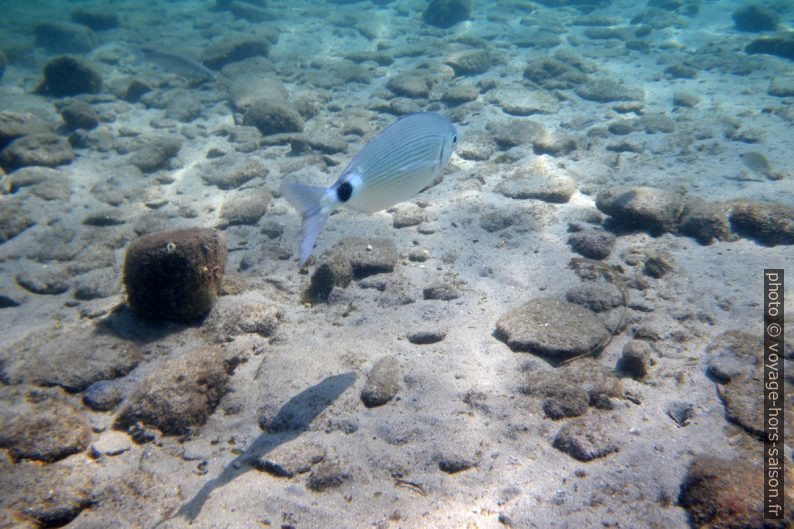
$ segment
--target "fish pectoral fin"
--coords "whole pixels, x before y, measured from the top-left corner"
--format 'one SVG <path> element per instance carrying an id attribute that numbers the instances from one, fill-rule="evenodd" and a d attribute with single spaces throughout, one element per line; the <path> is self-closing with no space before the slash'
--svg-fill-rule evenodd
<path id="1" fill-rule="evenodd" d="M 302 218 L 302 241 L 300 249 L 300 265 L 302 266 L 310 255 L 316 240 L 330 214 L 322 205 L 322 201 L 327 192 L 326 188 L 305 185 L 294 183 L 283 183 L 280 188 L 281 193 L 285 196 L 292 206 L 298 210 Z"/>

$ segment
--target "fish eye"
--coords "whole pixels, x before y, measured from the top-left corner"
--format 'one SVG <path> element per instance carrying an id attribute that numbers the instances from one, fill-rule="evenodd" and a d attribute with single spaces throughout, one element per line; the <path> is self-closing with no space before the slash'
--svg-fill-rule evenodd
<path id="1" fill-rule="evenodd" d="M 456 143 L 457 139 L 457 135 L 455 134 L 453 134 L 452 138 L 452 142 L 453 144 Z"/>

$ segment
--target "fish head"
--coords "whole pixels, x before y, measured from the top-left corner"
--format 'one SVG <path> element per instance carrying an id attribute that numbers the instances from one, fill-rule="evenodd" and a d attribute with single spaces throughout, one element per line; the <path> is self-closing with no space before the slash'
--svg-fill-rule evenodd
<path id="1" fill-rule="evenodd" d="M 458 135 L 456 129 L 451 123 L 447 122 L 448 127 L 447 128 L 442 139 L 442 145 L 440 157 L 440 166 L 442 167 L 446 165 L 451 156 L 458 139 Z"/>

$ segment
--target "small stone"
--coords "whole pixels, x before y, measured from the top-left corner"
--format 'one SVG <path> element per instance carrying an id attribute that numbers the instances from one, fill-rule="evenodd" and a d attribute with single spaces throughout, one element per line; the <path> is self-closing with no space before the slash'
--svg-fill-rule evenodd
<path id="1" fill-rule="evenodd" d="M 102 87 L 102 78 L 90 64 L 81 59 L 70 56 L 60 56 L 49 61 L 44 67 L 44 80 L 37 90 L 57 96 L 73 96 L 86 93 L 92 94 L 100 92 Z"/>
<path id="2" fill-rule="evenodd" d="M 537 298 L 516 309 L 509 312 L 500 318 L 496 325 L 497 336 L 515 352 L 530 352 L 559 360 L 590 353 L 607 341 L 609 332 L 603 322 L 591 311 L 579 305 L 549 298 Z"/>
<path id="3" fill-rule="evenodd" d="M 423 20 L 428 24 L 441 28 L 448 28 L 471 17 L 472 4 L 472 0 L 431 0 L 423 15 Z"/>
<path id="4" fill-rule="evenodd" d="M 386 87 L 396 95 L 409 98 L 426 98 L 430 95 L 430 91 L 432 84 L 426 75 L 409 72 L 390 78 Z"/>
<path id="5" fill-rule="evenodd" d="M 562 384 L 549 385 L 544 391 L 543 411 L 548 418 L 556 420 L 581 416 L 586 412 L 589 406 L 589 397 L 586 391 L 580 387 L 569 384 L 561 383 Z"/>
<path id="6" fill-rule="evenodd" d="M 493 141 L 501 148 L 506 150 L 514 147 L 531 144 L 545 134 L 545 127 L 540 123 L 535 121 L 524 119 L 512 119 L 507 121 L 494 121 L 486 123 L 486 130 L 491 133 Z"/>
<path id="7" fill-rule="evenodd" d="M 17 274 L 16 279 L 17 283 L 31 293 L 42 295 L 57 295 L 66 292 L 69 288 L 69 284 L 66 279 L 63 270 L 47 268 L 46 266 L 33 269 L 27 269 Z"/>
<path id="8" fill-rule="evenodd" d="M 306 486 L 311 490 L 315 492 L 322 492 L 330 488 L 335 488 L 340 486 L 352 479 L 352 475 L 348 471 L 344 470 L 336 463 L 331 462 L 327 462 L 320 465 L 314 470 L 310 476 Z"/>
<path id="9" fill-rule="evenodd" d="M 276 477 L 291 478 L 298 474 L 303 474 L 310 471 L 312 467 L 320 463 L 326 458 L 327 450 L 320 445 L 309 442 L 296 444 L 292 443 L 279 445 L 262 456 L 252 460 L 252 465 L 257 469 Z"/>
<path id="10" fill-rule="evenodd" d="M 0 165 L 8 170 L 26 166 L 39 166 L 54 167 L 70 163 L 75 158 L 75 154 L 67 140 L 55 134 L 47 133 L 41 133 L 28 136 L 21 137 L 11 142 L 0 154 Z"/>
<path id="11" fill-rule="evenodd" d="M 438 466 L 440 470 L 448 474 L 455 474 L 472 468 L 476 466 L 476 462 L 458 454 L 452 454 L 446 453 L 438 456 Z"/>
<path id="12" fill-rule="evenodd" d="M 477 100 L 479 96 L 479 91 L 474 87 L 469 85 L 459 84 L 447 89 L 441 96 L 441 101 L 450 105 L 458 105 Z"/>
<path id="13" fill-rule="evenodd" d="M 410 343 L 418 345 L 426 345 L 440 342 L 446 338 L 447 332 L 446 328 L 435 328 L 433 329 L 422 329 L 409 332 L 407 336 Z"/>
<path id="14" fill-rule="evenodd" d="M 123 400 L 123 395 L 118 384 L 108 380 L 100 380 L 93 383 L 85 389 L 82 400 L 85 405 L 96 411 L 110 411 L 116 408 Z"/>
<path id="15" fill-rule="evenodd" d="M 589 229 L 572 234 L 568 239 L 568 243 L 575 252 L 587 258 L 592 259 L 601 260 L 607 258 L 610 254 L 614 246 L 616 239 L 613 235 L 603 230 Z"/>
<path id="16" fill-rule="evenodd" d="M 176 137 L 156 137 L 145 140 L 138 150 L 130 158 L 129 163 L 146 173 L 155 171 L 164 168 L 167 162 L 172 158 L 177 155 L 182 146 L 182 140 Z"/>
<path id="17" fill-rule="evenodd" d="M 100 437 L 91 447 L 91 453 L 94 458 L 98 458 L 104 456 L 117 456 L 131 449 L 131 445 L 130 438 L 126 434 L 116 431 L 111 430 L 103 433 Z"/>
<path id="18" fill-rule="evenodd" d="M 363 403 L 369 408 L 384 405 L 394 398 L 397 394 L 400 388 L 399 380 L 400 376 L 400 365 L 394 357 L 383 357 L 375 363 L 367 376 L 365 384 L 360 396 Z"/>
<path id="19" fill-rule="evenodd" d="M 398 258 L 397 250 L 392 240 L 383 238 L 367 239 L 356 237 L 348 237 L 341 240 L 336 249 L 345 256 L 352 266 L 354 278 L 360 279 L 370 275 L 392 272 L 397 264 Z"/>
<path id="20" fill-rule="evenodd" d="M 207 328 L 217 343 L 230 342 L 234 337 L 244 334 L 257 334 L 263 337 L 272 337 L 283 319 L 283 313 L 275 307 L 264 303 L 249 301 L 244 301 L 231 304 L 221 304 L 211 313 L 206 322 Z"/>
<path id="21" fill-rule="evenodd" d="M 574 419 L 562 427 L 555 436 L 552 446 L 580 461 L 585 462 L 604 457 L 619 450 L 618 446 L 608 432 L 613 428 L 613 421 L 609 421 L 599 415 L 591 415 Z"/>
<path id="22" fill-rule="evenodd" d="M 794 244 L 794 207 L 781 203 L 752 202 L 748 201 L 735 204 L 730 214 L 730 221 L 735 232 L 741 236 L 751 238 L 762 244 L 769 246 Z"/>
<path id="23" fill-rule="evenodd" d="M 639 186 L 626 188 L 616 188 L 604 191 L 598 194 L 596 201 L 596 207 L 602 212 L 612 216 L 616 222 L 629 227 L 646 229 L 655 235 L 675 231 L 684 206 L 683 194 L 672 189 L 664 189 Z"/>
<path id="24" fill-rule="evenodd" d="M 142 80 L 134 79 L 128 85 L 124 94 L 124 100 L 133 103 L 138 102 L 142 96 L 152 91 L 152 88 L 149 84 Z"/>
<path id="25" fill-rule="evenodd" d="M 763 6 L 753 4 L 743 6 L 734 11 L 732 15 L 736 28 L 741 31 L 752 32 L 773 31 L 777 29 L 779 25 L 779 17 L 767 8 Z"/>
<path id="26" fill-rule="evenodd" d="M 674 262 L 671 255 L 664 253 L 655 253 L 648 256 L 645 261 L 644 272 L 648 275 L 657 279 L 662 277 L 674 269 Z"/>
<path id="27" fill-rule="evenodd" d="M 259 190 L 247 190 L 246 192 L 238 194 L 224 203 L 221 209 L 219 226 L 224 228 L 235 225 L 255 225 L 266 213 L 272 198 L 271 192 L 261 189 Z"/>
<path id="28" fill-rule="evenodd" d="M 243 124 L 256 127 L 262 135 L 268 135 L 280 133 L 298 132 L 302 132 L 304 127 L 304 123 L 303 119 L 298 112 L 286 104 L 277 104 L 270 100 L 265 99 L 261 99 L 253 102 L 243 116 Z"/>
<path id="29" fill-rule="evenodd" d="M 563 203 L 568 202 L 575 191 L 576 187 L 575 181 L 559 169 L 543 160 L 537 160 L 532 163 L 521 167 L 512 175 L 506 178 L 496 187 L 496 191 L 510 198 L 517 199 L 537 199 L 552 203 Z"/>
<path id="30" fill-rule="evenodd" d="M 406 227 L 417 226 L 426 220 L 426 215 L 423 209 L 415 205 L 411 204 L 409 205 L 403 205 L 395 207 L 392 213 L 393 217 L 393 227 L 398 229 Z"/>
<path id="31" fill-rule="evenodd" d="M 557 112 L 560 106 L 559 102 L 554 96 L 547 92 L 542 90 L 512 89 L 500 89 L 490 92 L 490 97 L 495 104 L 507 114 L 515 116 L 527 116 L 535 114 L 552 114 Z"/>
<path id="32" fill-rule="evenodd" d="M 120 413 L 114 426 L 119 429 L 129 429 L 138 423 L 157 428 L 165 435 L 184 435 L 192 428 L 203 425 L 216 408 L 225 391 L 229 378 L 223 356 L 217 349 L 188 350 L 180 355 L 161 363 L 158 369 L 141 382 Z"/>
<path id="33" fill-rule="evenodd" d="M 226 248 L 222 235 L 212 230 L 195 228 L 150 234 L 134 240 L 127 249 L 124 266 L 124 281 L 130 306 L 144 317 L 183 321 L 191 321 L 207 313 L 215 302 L 219 291 L 226 261 Z"/>
<path id="34" fill-rule="evenodd" d="M 425 300 L 437 300 L 450 301 L 459 298 L 462 294 L 463 282 L 452 278 L 444 278 L 428 286 L 423 289 L 423 296 Z"/>
<path id="35" fill-rule="evenodd" d="M 621 357 L 617 364 L 617 370 L 635 379 L 643 379 L 648 373 L 648 364 L 650 359 L 651 351 L 650 345 L 647 342 L 638 340 L 631 340 L 623 348 Z"/>
<path id="36" fill-rule="evenodd" d="M 331 256 L 323 261 L 317 268 L 313 274 L 311 280 L 310 285 L 305 294 L 306 300 L 313 304 L 320 302 L 327 302 L 330 294 L 334 287 L 346 288 L 353 279 L 353 269 L 351 264 L 345 255 L 339 252 L 334 252 Z"/>
<path id="37" fill-rule="evenodd" d="M 683 427 L 687 425 L 694 414 L 693 404 L 686 402 L 677 401 L 669 404 L 666 409 L 667 415 L 675 422 L 678 427 Z"/>
<path id="38" fill-rule="evenodd" d="M 677 107 L 682 107 L 691 108 L 695 106 L 699 103 L 700 99 L 697 95 L 691 92 L 686 91 L 682 90 L 676 90 L 673 94 L 673 105 Z"/>
<path id="39" fill-rule="evenodd" d="M 96 128 L 99 123 L 96 113 L 91 106 L 86 103 L 79 101 L 75 101 L 61 108 L 60 111 L 61 116 L 69 130 L 83 129 L 88 130 Z"/>

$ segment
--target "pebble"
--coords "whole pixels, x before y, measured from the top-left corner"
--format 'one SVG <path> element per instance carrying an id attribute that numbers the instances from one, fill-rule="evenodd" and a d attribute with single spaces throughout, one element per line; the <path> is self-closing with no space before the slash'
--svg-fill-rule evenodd
<path id="1" fill-rule="evenodd" d="M 614 221 L 629 228 L 640 228 L 649 230 L 654 235 L 675 231 L 684 206 L 684 199 L 681 192 L 671 189 L 665 189 L 642 186 L 635 187 L 619 187 L 606 190 L 599 193 L 596 199 L 596 206 L 600 211 L 613 217 Z"/>
<path id="2" fill-rule="evenodd" d="M 304 296 L 309 303 L 327 302 L 332 290 L 336 287 L 345 288 L 349 285 L 353 278 L 353 268 L 348 258 L 342 252 L 334 252 L 320 263 L 313 274 L 308 288 Z"/>
<path id="3" fill-rule="evenodd" d="M 335 488 L 340 486 L 352 479 L 352 474 L 348 471 L 341 468 L 337 462 L 323 462 L 315 468 L 310 475 L 306 485 L 309 489 L 315 492 L 322 492 L 330 488 Z"/>
<path id="4" fill-rule="evenodd" d="M 125 434 L 117 431 L 110 430 L 102 434 L 99 439 L 92 444 L 91 449 L 91 453 L 92 457 L 97 458 L 104 456 L 117 456 L 131 449 L 130 437 Z"/>
<path id="5" fill-rule="evenodd" d="M 243 117 L 243 125 L 256 127 L 263 136 L 281 133 L 302 132 L 304 127 L 304 122 L 300 114 L 286 103 L 280 103 L 265 99 L 260 99 L 251 103 Z"/>
<path id="6" fill-rule="evenodd" d="M 387 403 L 396 396 L 400 388 L 399 380 L 400 378 L 400 367 L 398 361 L 393 357 L 383 357 L 375 363 L 366 378 L 365 384 L 361 392 L 360 397 L 363 403 L 369 408 L 381 406 Z"/>
<path id="7" fill-rule="evenodd" d="M 266 213 L 272 198 L 271 192 L 261 189 L 247 189 L 246 191 L 235 195 L 231 198 L 225 201 L 221 209 L 218 227 L 224 229 L 229 226 L 240 225 L 255 225 Z"/>
<path id="8" fill-rule="evenodd" d="M 512 88 L 495 90 L 489 93 L 489 97 L 501 110 L 507 114 L 515 116 L 527 116 L 535 114 L 552 114 L 557 112 L 560 107 L 559 101 L 552 95 L 546 91 L 538 90 L 531 90 Z"/>
<path id="9" fill-rule="evenodd" d="M 94 94 L 100 92 L 103 84 L 101 76 L 87 61 L 71 56 L 60 56 L 49 61 L 44 67 L 44 80 L 36 91 L 45 92 L 57 96 L 75 96 L 81 94 Z"/>
<path id="10" fill-rule="evenodd" d="M 83 129 L 88 130 L 94 129 L 98 126 L 99 122 L 98 116 L 91 106 L 84 102 L 80 101 L 75 101 L 63 106 L 60 110 L 61 116 L 69 130 Z"/>
<path id="11" fill-rule="evenodd" d="M 165 435 L 182 435 L 188 433 L 190 429 L 203 425 L 216 408 L 226 389 L 229 378 L 223 356 L 220 351 L 210 348 L 188 350 L 176 357 L 166 360 L 160 364 L 157 370 L 140 382 L 137 388 L 117 417 L 115 424 L 116 428 L 126 430 L 139 423 L 157 428 Z"/>
<path id="12" fill-rule="evenodd" d="M 423 298 L 426 300 L 435 300 L 450 301 L 459 298 L 463 293 L 464 282 L 454 278 L 447 277 L 436 281 L 423 289 Z"/>
<path id="13" fill-rule="evenodd" d="M 446 328 L 426 328 L 417 330 L 410 331 L 407 335 L 409 342 L 416 345 L 426 345 L 440 342 L 445 339 L 448 332 Z"/>
<path id="14" fill-rule="evenodd" d="M 90 385 L 84 390 L 82 400 L 85 405 L 96 411 L 110 411 L 115 409 L 122 401 L 124 397 L 120 385 L 110 380 L 98 380 Z"/>
<path id="15" fill-rule="evenodd" d="M 498 321 L 496 326 L 497 336 L 515 352 L 530 352 L 549 357 L 555 360 L 562 360 L 594 351 L 600 345 L 606 342 L 609 336 L 609 332 L 603 322 L 591 311 L 579 305 L 549 298 L 536 298 L 502 316 Z"/>
<path id="16" fill-rule="evenodd" d="M 616 241 L 615 236 L 601 229 L 588 229 L 574 233 L 568 238 L 568 243 L 573 251 L 587 258 L 599 260 L 605 259 L 610 255 Z"/>
<path id="17" fill-rule="evenodd" d="M 75 158 L 75 154 L 67 140 L 60 136 L 49 133 L 41 133 L 15 139 L 0 152 L 0 166 L 8 170 L 26 166 L 39 166 L 54 167 L 70 163 Z"/>
<path id="18" fill-rule="evenodd" d="M 573 419 L 562 427 L 554 437 L 553 446 L 559 450 L 580 461 L 585 462 L 604 457 L 620 449 L 610 433 L 614 427 L 614 418 L 610 420 L 607 416 L 603 416 L 599 414 L 594 414 Z"/>
<path id="19" fill-rule="evenodd" d="M 642 379 L 646 377 L 648 373 L 651 353 L 651 347 L 647 342 L 639 340 L 630 340 L 623 348 L 621 356 L 617 364 L 618 371 L 636 379 Z"/>
<path id="20" fill-rule="evenodd" d="M 781 203 L 743 201 L 735 204 L 730 214 L 730 221 L 735 232 L 741 236 L 753 239 L 762 244 L 769 246 L 794 244 L 794 207 Z"/>
<path id="21" fill-rule="evenodd" d="M 227 251 L 224 239 L 219 233 L 208 229 L 193 228 L 146 235 L 134 240 L 127 248 L 124 265 L 124 281 L 129 305 L 140 315 L 150 318 L 183 321 L 191 321 L 207 313 L 213 305 L 218 295 L 224 271 Z"/>
<path id="22" fill-rule="evenodd" d="M 370 275 L 392 272 L 398 261 L 398 253 L 392 239 L 380 238 L 368 239 L 357 237 L 347 237 L 339 241 L 336 249 L 344 255 L 352 266 L 354 278 L 360 279 Z"/>

